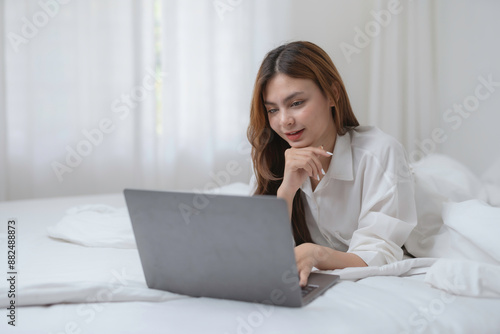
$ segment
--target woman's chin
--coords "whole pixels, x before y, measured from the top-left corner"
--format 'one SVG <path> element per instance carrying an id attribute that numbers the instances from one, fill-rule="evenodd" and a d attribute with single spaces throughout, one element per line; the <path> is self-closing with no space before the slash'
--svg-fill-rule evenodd
<path id="1" fill-rule="evenodd" d="M 288 142 L 291 147 L 294 148 L 302 148 L 309 147 L 310 145 L 301 141 L 302 142 Z"/>

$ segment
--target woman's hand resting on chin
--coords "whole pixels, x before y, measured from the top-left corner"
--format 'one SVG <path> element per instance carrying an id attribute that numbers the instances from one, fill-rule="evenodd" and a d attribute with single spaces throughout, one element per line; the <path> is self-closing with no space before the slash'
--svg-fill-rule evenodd
<path id="1" fill-rule="evenodd" d="M 303 148 L 290 148 L 285 151 L 285 164 L 283 181 L 277 192 L 277 196 L 286 200 L 288 204 L 290 218 L 291 216 L 291 210 L 294 196 L 307 177 L 312 177 L 318 179 L 325 173 L 319 157 L 324 157 L 328 158 L 332 155 L 320 147 L 305 147 Z"/>

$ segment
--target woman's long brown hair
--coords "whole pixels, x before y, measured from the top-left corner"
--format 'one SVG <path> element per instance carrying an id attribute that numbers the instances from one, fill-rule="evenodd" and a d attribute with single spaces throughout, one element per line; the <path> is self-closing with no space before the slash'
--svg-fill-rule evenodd
<path id="1" fill-rule="evenodd" d="M 247 135 L 252 147 L 252 159 L 257 182 L 256 195 L 276 195 L 283 178 L 285 162 L 284 151 L 291 146 L 272 130 L 270 126 L 266 109 L 263 102 L 263 93 L 269 80 L 279 73 L 295 78 L 308 79 L 312 80 L 326 96 L 332 98 L 335 102 L 335 106 L 332 110 L 334 121 L 338 135 L 344 135 L 348 129 L 360 125 L 352 111 L 348 96 L 342 80 L 336 68 L 327 53 L 316 45 L 310 42 L 299 41 L 286 44 L 273 49 L 265 56 L 257 75 L 251 104 L 250 119 Z M 297 245 L 306 242 L 313 242 L 306 224 L 304 208 L 300 188 L 295 195 L 293 202 L 292 215 L 292 228 L 295 241 Z"/>

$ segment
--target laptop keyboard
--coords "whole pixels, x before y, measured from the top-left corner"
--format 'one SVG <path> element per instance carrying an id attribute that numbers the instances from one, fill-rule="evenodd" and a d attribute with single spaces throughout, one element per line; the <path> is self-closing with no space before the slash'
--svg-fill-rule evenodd
<path id="1" fill-rule="evenodd" d="M 301 289 L 302 295 L 303 298 L 307 296 L 310 293 L 319 287 L 318 285 L 309 284 Z"/>

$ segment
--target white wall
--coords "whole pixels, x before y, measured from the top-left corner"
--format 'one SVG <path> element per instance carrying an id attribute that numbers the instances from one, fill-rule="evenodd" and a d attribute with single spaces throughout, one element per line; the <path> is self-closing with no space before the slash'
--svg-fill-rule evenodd
<path id="1" fill-rule="evenodd" d="M 364 27 L 365 23 L 372 19 L 364 1 L 329 0 L 331 1 L 317 0 L 306 1 L 298 0 L 290 0 L 291 4 L 289 35 L 291 40 L 306 40 L 315 43 L 321 47 L 329 54 L 343 79 L 354 111 L 359 121 L 364 124 L 367 119 L 366 111 L 368 104 L 367 94 L 369 81 L 366 75 L 369 63 L 369 52 L 361 52 L 353 56 L 350 63 L 342 52 L 340 46 L 342 42 L 353 44 L 354 30 L 355 26 Z"/>
<path id="2" fill-rule="evenodd" d="M 4 111 L 5 109 L 5 86 L 4 53 L 1 47 L 4 44 L 0 40 L 0 162 L 6 161 L 6 116 Z M 6 185 L 7 181 L 6 174 L 6 166 L 4 163 L 0 163 L 0 200 L 6 197 Z M 4 4 L 0 1 L 0 17 L 3 21 L 4 13 Z M 0 23 L 0 36 L 4 36 L 4 25 Z"/>
<path id="3" fill-rule="evenodd" d="M 437 9 L 438 33 L 436 46 L 438 58 L 439 111 L 442 128 L 446 131 L 448 138 L 439 148 L 441 152 L 450 155 L 468 166 L 479 175 L 489 167 L 500 155 L 500 21 L 497 17 L 500 13 L 500 2 L 491 0 L 468 1 L 464 0 L 440 0 Z M 479 90 L 479 96 L 491 94 L 478 101 L 479 105 L 474 109 L 476 87 L 481 84 L 477 77 L 489 78 L 498 83 L 493 92 L 489 92 L 483 88 Z M 463 113 L 446 111 L 456 105 L 465 103 L 469 105 L 470 112 L 463 108 Z"/>
<path id="4" fill-rule="evenodd" d="M 435 47 L 437 88 L 436 99 L 437 105 L 435 127 L 444 129 L 446 133 L 446 141 L 427 146 L 430 150 L 447 154 L 465 164 L 474 172 L 479 175 L 500 157 L 500 131 L 496 129 L 500 123 L 500 86 L 487 98 L 480 102 L 479 107 L 466 118 L 462 118 L 460 126 L 457 126 L 457 114 L 449 114 L 444 118 L 447 109 L 452 108 L 455 103 L 462 104 L 467 97 L 474 94 L 479 75 L 487 79 L 491 74 L 494 82 L 500 82 L 500 21 L 498 17 L 500 10 L 500 1 L 488 0 L 473 1 L 467 0 L 436 0 L 433 22 L 436 28 Z M 355 27 L 363 27 L 371 19 L 369 6 L 366 1 L 333 0 L 329 1 L 315 0 L 309 1 L 291 0 L 291 15 L 289 31 L 290 39 L 301 39 L 313 41 L 324 48 L 331 56 L 346 84 L 356 116 L 362 124 L 368 124 L 368 80 L 367 75 L 370 62 L 370 46 L 353 56 L 349 64 L 339 47 L 342 42 L 352 43 Z M 401 0 L 401 6 L 406 7 L 407 1 Z M 448 117 L 455 117 L 453 122 Z M 419 139 L 424 142 L 427 137 Z"/>

